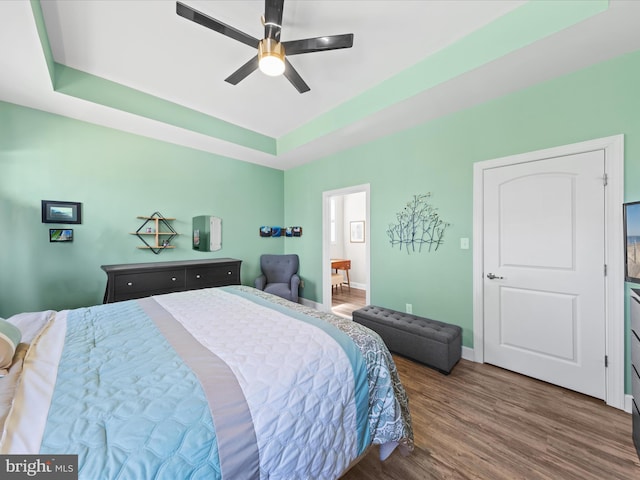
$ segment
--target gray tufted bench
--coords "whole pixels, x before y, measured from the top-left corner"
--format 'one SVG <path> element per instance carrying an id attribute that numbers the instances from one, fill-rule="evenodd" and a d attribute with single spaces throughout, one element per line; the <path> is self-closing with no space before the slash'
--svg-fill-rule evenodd
<path id="1" fill-rule="evenodd" d="M 444 374 L 448 374 L 461 357 L 462 339 L 462 331 L 461 327 L 413 315 L 375 306 L 367 306 L 353 312 L 353 320 L 373 330 L 381 336 L 390 351 L 394 352 L 418 361 L 438 370 Z"/>

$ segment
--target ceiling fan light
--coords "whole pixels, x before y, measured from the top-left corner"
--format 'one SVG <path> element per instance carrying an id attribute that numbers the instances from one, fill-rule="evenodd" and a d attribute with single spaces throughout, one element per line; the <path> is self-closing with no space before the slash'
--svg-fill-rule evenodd
<path id="1" fill-rule="evenodd" d="M 275 40 L 269 38 L 265 38 L 260 41 L 258 50 L 259 68 L 264 74 L 271 76 L 277 76 L 283 74 L 285 69 L 285 51 L 283 46 Z"/>

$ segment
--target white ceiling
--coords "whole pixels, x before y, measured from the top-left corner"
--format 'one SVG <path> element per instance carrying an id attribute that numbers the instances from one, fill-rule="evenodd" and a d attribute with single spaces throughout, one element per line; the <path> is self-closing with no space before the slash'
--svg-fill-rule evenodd
<path id="1" fill-rule="evenodd" d="M 312 89 L 300 95 L 284 77 L 270 78 L 257 71 L 234 87 L 223 80 L 257 53 L 254 49 L 176 15 L 174 0 L 139 0 L 115 1 L 45 0 L 41 4 L 52 54 L 57 63 L 100 77 L 276 139 L 281 138 L 391 78 L 523 5 L 525 1 L 506 0 L 388 1 L 342 1 L 285 0 L 281 40 L 347 33 L 354 33 L 354 48 L 292 56 L 289 60 Z M 274 155 L 222 139 L 65 95 L 53 89 L 29 0 L 5 0 L 0 5 L 0 100 L 11 102 L 275 168 L 286 169 L 381 136 L 444 115 L 621 54 L 640 49 L 640 0 L 611 0 L 608 10 L 417 94 L 357 118 L 323 136 L 309 140 L 281 154 Z M 259 20 L 265 3 L 261 0 L 239 1 L 182 0 L 185 4 L 260 39 L 264 32 Z"/>

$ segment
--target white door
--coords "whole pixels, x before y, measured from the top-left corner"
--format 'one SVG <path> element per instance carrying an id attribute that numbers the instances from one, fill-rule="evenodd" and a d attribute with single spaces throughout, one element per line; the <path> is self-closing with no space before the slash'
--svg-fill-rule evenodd
<path id="1" fill-rule="evenodd" d="M 605 253 L 604 150 L 588 152 L 484 170 L 484 349 L 486 362 L 599 398 L 605 398 Z"/>

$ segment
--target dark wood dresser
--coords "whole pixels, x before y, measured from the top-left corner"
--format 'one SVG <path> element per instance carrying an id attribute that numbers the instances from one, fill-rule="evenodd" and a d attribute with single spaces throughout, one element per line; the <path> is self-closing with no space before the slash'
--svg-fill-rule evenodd
<path id="1" fill-rule="evenodd" d="M 217 259 L 144 263 L 108 265 L 101 266 L 108 276 L 103 303 L 109 303 L 167 293 L 204 288 L 240 284 L 240 270 L 241 260 L 229 258 L 219 258 Z"/>
<path id="2" fill-rule="evenodd" d="M 631 329 L 630 336 L 632 365 L 631 370 L 632 396 L 632 409 L 633 440 L 639 456 L 640 456 L 640 289 L 632 289 L 630 299 L 630 311 Z"/>

